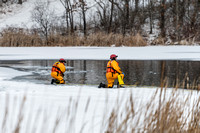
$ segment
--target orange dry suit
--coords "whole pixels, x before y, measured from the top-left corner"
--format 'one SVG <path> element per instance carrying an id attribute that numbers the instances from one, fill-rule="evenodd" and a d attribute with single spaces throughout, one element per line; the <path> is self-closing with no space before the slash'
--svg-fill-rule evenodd
<path id="1" fill-rule="evenodd" d="M 107 65 L 106 76 L 108 83 L 107 87 L 110 88 L 112 88 L 114 84 L 115 79 L 118 79 L 118 75 L 121 75 L 122 81 L 124 77 L 124 73 L 123 75 L 122 72 L 117 61 L 116 60 L 112 60 L 108 62 Z"/>
<path id="2" fill-rule="evenodd" d="M 53 67 L 52 65 L 51 76 L 59 82 L 56 83 L 64 84 L 65 82 L 63 78 L 64 77 L 64 73 L 66 70 L 64 63 L 59 62 L 55 62 L 57 63 L 54 63 Z"/>

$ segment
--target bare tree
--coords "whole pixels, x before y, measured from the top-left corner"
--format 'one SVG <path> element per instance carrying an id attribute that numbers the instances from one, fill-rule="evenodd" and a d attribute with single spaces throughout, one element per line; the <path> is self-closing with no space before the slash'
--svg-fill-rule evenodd
<path id="1" fill-rule="evenodd" d="M 49 9 L 49 3 L 45 2 L 36 2 L 35 5 L 35 7 L 32 13 L 32 20 L 37 23 L 38 28 L 42 30 L 41 31 L 45 38 L 47 46 L 49 43 L 48 36 L 49 36 L 51 29 L 55 22 L 56 18 L 54 12 L 54 11 Z"/>
<path id="2" fill-rule="evenodd" d="M 129 15 L 130 5 L 129 4 L 130 0 L 124 0 L 124 6 L 125 10 L 124 8 L 125 12 L 125 19 L 127 27 L 129 26 L 129 22 L 130 14 Z M 138 1 L 140 0 L 135 0 Z M 126 28 L 126 27 L 125 26 L 125 28 Z"/>
<path id="3" fill-rule="evenodd" d="M 180 28 L 179 23 L 179 0 L 176 0 L 176 40 L 179 40 L 179 33 L 180 35 L 179 30 L 179 26 Z"/>
<path id="4" fill-rule="evenodd" d="M 166 9 L 165 1 L 167 0 L 161 0 L 160 3 L 160 22 L 161 36 L 164 37 L 165 37 L 165 31 L 166 33 L 165 28 L 165 7 Z"/>
<path id="5" fill-rule="evenodd" d="M 139 0 L 135 0 L 135 7 L 133 13 L 132 20 L 134 21 L 132 21 L 134 24 L 135 31 L 133 32 L 138 32 L 140 28 L 142 23 L 141 24 L 141 20 L 144 16 L 145 15 L 144 12 L 145 9 L 144 8 L 142 14 L 138 11 L 140 11 L 139 4 Z M 144 3 L 143 4 L 144 6 Z M 140 14 L 142 15 L 139 15 Z"/>
<path id="6" fill-rule="evenodd" d="M 67 32 L 70 26 L 70 31 L 73 35 L 74 31 L 74 12 L 77 10 L 78 2 L 74 1 L 73 2 L 72 4 L 71 0 L 60 0 L 60 1 L 65 9 L 65 17 L 67 25 Z"/>
<path id="7" fill-rule="evenodd" d="M 86 31 L 87 31 L 86 17 L 86 13 L 87 11 L 90 7 L 89 8 L 85 0 L 79 0 L 79 6 L 81 10 L 82 17 L 83 21 L 83 32 L 85 37 L 87 33 Z"/>
<path id="8" fill-rule="evenodd" d="M 118 17 L 120 18 L 121 22 L 122 32 L 124 36 L 126 33 L 126 28 L 128 27 L 129 21 L 129 7 L 130 9 L 129 4 L 130 0 L 123 0 L 119 2 L 114 1 L 116 2 L 112 1 L 114 0 L 109 0 L 109 2 L 110 2 L 116 6 L 119 12 Z"/>
<path id="9" fill-rule="evenodd" d="M 102 27 L 104 31 L 108 31 L 109 21 L 109 3 L 105 1 L 101 0 L 95 0 L 95 1 L 97 4 L 98 5 L 97 10 L 97 15 L 99 16 L 100 22 L 100 27 Z"/>
<path id="10" fill-rule="evenodd" d="M 154 33 L 152 32 L 153 26 L 153 0 L 148 0 L 148 6 L 149 18 L 150 30 L 150 34 Z"/>
<path id="11" fill-rule="evenodd" d="M 111 4 L 110 17 L 108 29 L 108 33 L 110 33 L 112 30 L 112 24 L 113 16 L 114 4 L 114 0 L 110 0 Z"/>
<path id="12" fill-rule="evenodd" d="M 0 0 L 0 6 L 2 6 L 2 3 L 7 3 L 8 2 L 21 4 L 23 3 L 23 0 Z"/>

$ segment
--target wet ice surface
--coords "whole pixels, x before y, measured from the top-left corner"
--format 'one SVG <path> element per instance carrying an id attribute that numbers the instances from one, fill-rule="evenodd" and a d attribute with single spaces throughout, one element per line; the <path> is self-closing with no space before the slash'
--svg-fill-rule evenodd
<path id="1" fill-rule="evenodd" d="M 29 72 L 31 74 L 20 76 L 13 77 L 12 80 L 19 81 L 27 81 L 42 84 L 49 84 L 52 78 L 50 75 L 52 66 L 57 60 L 47 60 L 49 61 L 41 60 L 32 60 L 30 61 L 0 61 L 0 66 L 3 67 L 10 68 L 16 70 L 25 72 Z M 86 73 L 88 73 L 87 74 L 91 72 L 91 70 L 83 70 L 80 68 L 76 69 L 76 68 L 70 66 L 66 66 L 65 78 L 65 80 L 69 83 L 79 83 L 84 84 L 83 77 Z M 84 80 L 86 79 L 85 77 Z"/>
<path id="2" fill-rule="evenodd" d="M 131 85 L 135 84 L 145 86 L 159 86 L 161 77 L 162 65 L 164 65 L 164 76 L 168 78 L 169 82 L 169 86 L 174 85 L 177 78 L 179 79 L 179 82 L 183 82 L 187 75 L 189 80 L 188 82 L 192 83 L 194 80 L 199 83 L 199 76 L 200 72 L 199 68 L 200 62 L 190 61 L 148 61 L 119 60 L 119 65 L 125 74 L 125 78 L 124 80 L 125 84 Z M 80 84 L 95 85 L 101 82 L 106 82 L 106 76 L 105 78 L 106 70 L 106 65 L 109 60 L 68 60 L 67 62 L 65 75 L 64 79 L 65 79 L 67 83 L 76 84 Z M 14 77 L 12 80 L 19 81 L 25 81 L 32 82 L 40 84 L 50 84 L 51 78 L 50 74 L 52 65 L 58 60 L 22 60 L 20 61 L 0 61 L 0 66 L 7 67 L 20 71 L 24 72 L 28 72 L 31 74 Z"/>

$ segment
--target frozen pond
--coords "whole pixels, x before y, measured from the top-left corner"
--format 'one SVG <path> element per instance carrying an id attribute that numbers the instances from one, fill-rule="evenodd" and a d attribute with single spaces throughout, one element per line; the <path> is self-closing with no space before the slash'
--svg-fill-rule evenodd
<path id="1" fill-rule="evenodd" d="M 122 70 L 125 74 L 125 78 L 124 80 L 125 84 L 130 85 L 134 85 L 136 84 L 140 86 L 160 86 L 160 82 L 162 75 L 162 71 L 164 77 L 168 79 L 168 86 L 174 86 L 177 82 L 180 86 L 188 84 L 190 85 L 195 84 L 195 85 L 199 84 L 200 80 L 200 72 L 199 65 L 200 67 L 200 62 L 196 61 L 162 61 L 144 60 L 140 61 L 130 60 L 118 60 L 120 66 Z M 76 84 L 89 84 L 96 85 L 101 82 L 105 82 L 106 80 L 105 76 L 106 72 L 106 67 L 108 60 L 68 60 L 66 66 L 67 70 L 64 77 L 67 83 Z M 21 76 L 16 77 L 11 80 L 33 82 L 41 84 L 50 84 L 51 78 L 50 74 L 53 63 L 58 60 L 22 60 L 18 61 L 16 60 L 14 61 L 0 61 L 0 67 L 9 67 L 21 71 L 27 71 L 32 73 L 31 75 Z"/>

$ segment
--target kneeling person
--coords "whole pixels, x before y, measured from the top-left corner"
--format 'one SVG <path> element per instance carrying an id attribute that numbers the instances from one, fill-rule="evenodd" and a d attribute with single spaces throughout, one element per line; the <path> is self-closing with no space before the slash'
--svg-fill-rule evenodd
<path id="1" fill-rule="evenodd" d="M 58 61 L 60 62 L 55 62 L 52 67 L 51 74 L 51 76 L 55 79 L 52 79 L 51 83 L 52 85 L 55 81 L 56 84 L 65 84 L 65 80 L 63 79 L 64 75 L 65 70 L 66 72 L 65 64 L 63 64 L 67 62 L 62 58 Z"/>
<path id="2" fill-rule="evenodd" d="M 118 56 L 114 54 L 113 53 L 110 57 L 111 60 L 107 63 L 106 77 L 107 79 L 108 84 L 107 85 L 102 83 L 100 83 L 99 88 L 103 87 L 104 88 L 113 88 L 115 79 L 118 79 L 118 83 L 117 86 L 118 88 L 123 87 L 125 86 L 123 86 L 124 84 L 123 80 L 124 76 L 124 73 L 122 72 L 120 67 L 119 66 L 118 62 L 116 60 Z"/>

